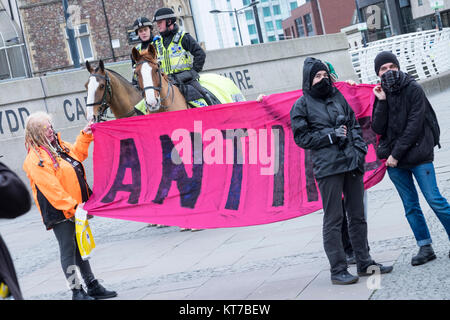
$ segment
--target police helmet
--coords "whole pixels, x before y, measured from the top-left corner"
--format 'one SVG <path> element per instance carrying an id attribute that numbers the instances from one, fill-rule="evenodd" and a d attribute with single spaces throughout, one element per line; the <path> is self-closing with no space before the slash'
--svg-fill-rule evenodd
<path id="1" fill-rule="evenodd" d="M 173 10 L 169 8 L 159 8 L 155 13 L 154 17 L 153 22 L 155 22 L 163 20 L 168 20 L 168 25 L 170 25 L 176 22 L 176 18 L 177 18 Z"/>
<path id="2" fill-rule="evenodd" d="M 134 23 L 133 24 L 133 28 L 137 34 L 139 29 L 145 27 L 145 26 L 149 26 L 151 31 L 153 29 L 153 25 L 152 23 L 148 18 L 144 17 L 139 17 L 141 18 L 136 19 Z"/>

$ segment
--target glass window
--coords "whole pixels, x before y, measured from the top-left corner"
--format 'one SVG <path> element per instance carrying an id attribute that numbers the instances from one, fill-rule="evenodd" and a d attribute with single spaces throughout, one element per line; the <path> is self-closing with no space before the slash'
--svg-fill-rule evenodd
<path id="1" fill-rule="evenodd" d="M 264 7 L 263 9 L 263 13 L 264 17 L 270 17 L 271 15 L 270 7 Z"/>
<path id="2" fill-rule="evenodd" d="M 274 36 L 269 36 L 268 39 L 269 42 L 273 42 L 276 41 L 276 37 Z"/>
<path id="3" fill-rule="evenodd" d="M 423 0 L 418 0 L 418 6 L 423 6 Z"/>
<path id="4" fill-rule="evenodd" d="M 278 30 L 282 30 L 283 29 L 282 26 L 282 20 L 280 19 L 278 20 L 276 20 L 276 27 Z"/>
<path id="5" fill-rule="evenodd" d="M 248 25 L 249 34 L 251 35 L 256 34 L 257 30 L 256 31 L 256 27 L 253 23 L 252 25 Z"/>
<path id="6" fill-rule="evenodd" d="M 253 12 L 249 10 L 245 11 L 246 20 L 253 20 Z"/>
<path id="7" fill-rule="evenodd" d="M 250 0 L 243 0 L 243 5 L 245 6 L 250 4 Z"/>
<path id="8" fill-rule="evenodd" d="M 80 62 L 81 63 L 87 60 L 93 60 L 94 58 L 91 41 L 90 38 L 90 34 L 88 24 L 84 23 L 74 29 L 74 34 L 76 41 Z M 68 42 L 68 36 L 66 30 L 66 38 Z"/>
<path id="9" fill-rule="evenodd" d="M 303 24 L 303 21 L 301 17 L 296 19 L 295 20 L 296 27 L 297 29 L 297 33 L 299 37 L 305 37 L 305 32 Z"/>
<path id="10" fill-rule="evenodd" d="M 258 44 L 259 42 L 259 40 L 257 39 L 251 39 L 251 44 Z"/>
<path id="11" fill-rule="evenodd" d="M 294 2 L 290 2 L 290 7 L 291 11 L 297 8 L 298 6 L 297 2 L 296 1 Z"/>
<path id="12" fill-rule="evenodd" d="M 307 36 L 314 36 L 315 34 L 311 18 L 310 14 L 307 14 L 304 16 L 306 28 L 307 34 Z"/>
<path id="13" fill-rule="evenodd" d="M 274 15 L 281 15 L 281 12 L 280 5 L 274 5 L 273 8 Z"/>
<path id="14" fill-rule="evenodd" d="M 364 8 L 362 10 L 364 17 L 364 19 L 367 23 L 368 28 L 367 33 L 369 42 L 378 40 L 390 37 L 392 35 L 391 32 L 390 24 L 384 2 L 381 2 L 374 5 L 371 5 Z"/>
<path id="15" fill-rule="evenodd" d="M 274 31 L 274 26 L 272 21 L 267 21 L 269 22 L 265 22 L 266 31 Z"/>

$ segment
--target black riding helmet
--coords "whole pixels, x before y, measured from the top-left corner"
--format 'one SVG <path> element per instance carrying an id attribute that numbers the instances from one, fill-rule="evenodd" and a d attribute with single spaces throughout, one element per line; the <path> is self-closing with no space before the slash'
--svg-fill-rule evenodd
<path id="1" fill-rule="evenodd" d="M 167 20 L 167 26 L 169 26 L 175 23 L 177 18 L 173 10 L 169 8 L 159 8 L 155 13 L 154 17 L 153 22 L 155 22 L 163 20 Z"/>
<path id="2" fill-rule="evenodd" d="M 135 30 L 136 34 L 138 34 L 138 30 L 146 26 L 150 27 L 151 32 L 153 29 L 153 25 L 151 21 L 147 18 L 145 17 L 141 17 L 137 19 L 136 19 L 134 23 L 133 24 L 133 29 Z"/>

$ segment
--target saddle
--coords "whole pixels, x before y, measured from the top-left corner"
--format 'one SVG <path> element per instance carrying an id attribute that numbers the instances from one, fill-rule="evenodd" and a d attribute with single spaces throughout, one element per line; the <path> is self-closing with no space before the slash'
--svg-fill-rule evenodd
<path id="1" fill-rule="evenodd" d="M 201 107 L 211 105 L 216 105 L 221 103 L 210 91 L 205 88 L 198 82 L 199 76 L 197 72 L 193 70 L 189 70 L 178 73 L 169 75 L 169 80 L 180 89 L 180 90 L 188 104 L 189 104 L 193 107 Z"/>

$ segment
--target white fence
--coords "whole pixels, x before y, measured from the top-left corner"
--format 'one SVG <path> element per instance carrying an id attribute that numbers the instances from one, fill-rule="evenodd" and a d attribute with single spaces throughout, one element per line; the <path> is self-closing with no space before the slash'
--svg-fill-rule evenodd
<path id="1" fill-rule="evenodd" d="M 361 83 L 376 83 L 380 80 L 375 73 L 374 68 L 374 60 L 377 54 L 382 51 L 390 51 L 396 54 L 400 64 L 401 70 L 408 73 L 417 80 L 422 80 L 444 72 L 450 70 L 450 28 L 446 28 L 441 31 L 434 30 L 422 32 L 411 33 L 393 37 L 369 43 L 367 47 L 363 48 L 358 48 L 349 50 L 353 66 L 357 75 L 360 79 Z"/>

